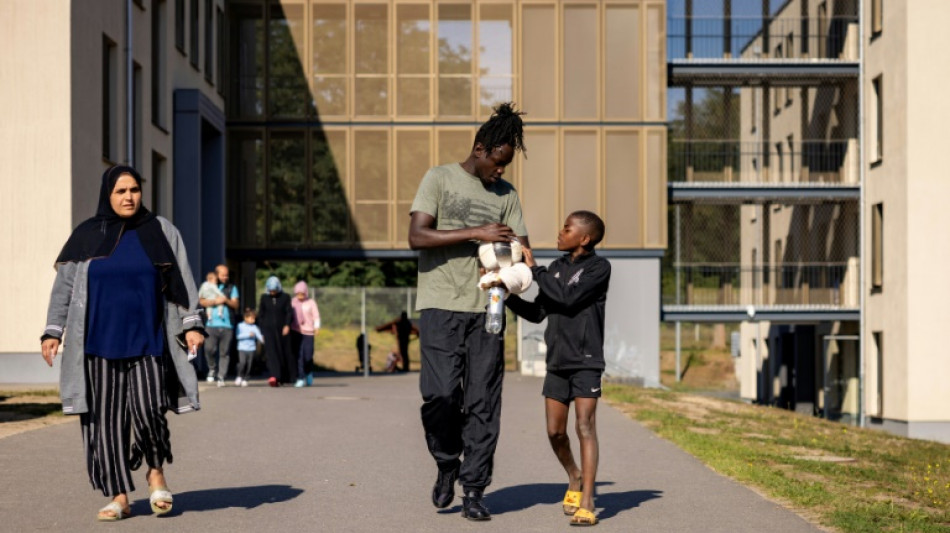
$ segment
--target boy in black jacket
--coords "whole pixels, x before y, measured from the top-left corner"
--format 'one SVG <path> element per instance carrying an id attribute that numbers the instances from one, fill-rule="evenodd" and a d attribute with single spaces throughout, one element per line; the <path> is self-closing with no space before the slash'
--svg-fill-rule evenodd
<path id="1" fill-rule="evenodd" d="M 530 250 L 524 250 L 526 264 L 531 267 L 540 292 L 533 303 L 512 295 L 505 302 L 516 314 L 532 322 L 548 321 L 545 332 L 547 373 L 543 387 L 545 401 L 548 438 L 556 455 L 569 477 L 569 485 L 563 503 L 563 513 L 572 516 L 571 525 L 595 525 L 597 520 L 594 510 L 593 495 L 598 458 L 598 444 L 595 422 L 597 400 L 601 395 L 601 379 L 605 364 L 603 350 L 605 306 L 611 270 L 610 262 L 594 253 L 594 247 L 604 238 L 605 226 L 600 217 L 590 211 L 575 211 L 568 216 L 557 238 L 557 250 L 568 252 L 546 268 L 535 264 Z M 566 429 L 571 400 L 575 403 L 576 426 L 581 452 L 581 469 L 575 463 Z"/>

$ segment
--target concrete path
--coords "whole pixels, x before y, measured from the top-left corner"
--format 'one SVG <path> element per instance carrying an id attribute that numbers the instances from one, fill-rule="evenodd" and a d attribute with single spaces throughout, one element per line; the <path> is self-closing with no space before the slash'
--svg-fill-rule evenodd
<path id="1" fill-rule="evenodd" d="M 544 429 L 541 380 L 508 373 L 505 384 L 501 438 L 496 456 L 494 481 L 485 498 L 494 520 L 474 524 L 460 517 L 460 499 L 446 511 L 435 510 L 428 496 L 437 471 L 425 448 L 419 413 L 418 374 L 391 376 L 325 376 L 308 389 L 270 389 L 259 382 L 248 388 L 203 388 L 201 412 L 170 417 L 175 462 L 165 470 L 176 499 L 174 512 L 162 519 L 150 516 L 143 470 L 133 498 L 133 517 L 119 524 L 98 524 L 94 514 L 108 500 L 90 488 L 85 472 L 78 420 L 0 439 L 0 531 L 199 531 L 208 533 L 245 531 L 408 532 L 547 532 L 571 530 L 559 507 L 567 479 L 549 448 Z M 597 420 L 602 452 L 596 504 L 602 522 L 594 530 L 601 532 L 819 532 L 798 516 L 714 472 L 617 411 L 602 403 Z"/>

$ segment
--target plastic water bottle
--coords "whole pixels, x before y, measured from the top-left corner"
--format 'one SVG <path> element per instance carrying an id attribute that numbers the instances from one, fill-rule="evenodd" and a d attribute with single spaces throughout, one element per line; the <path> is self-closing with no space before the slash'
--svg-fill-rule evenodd
<path id="1" fill-rule="evenodd" d="M 489 288 L 488 295 L 489 301 L 487 311 L 485 326 L 486 331 L 492 334 L 501 334 L 504 322 L 504 302 L 506 294 L 505 288 L 497 286 Z"/>

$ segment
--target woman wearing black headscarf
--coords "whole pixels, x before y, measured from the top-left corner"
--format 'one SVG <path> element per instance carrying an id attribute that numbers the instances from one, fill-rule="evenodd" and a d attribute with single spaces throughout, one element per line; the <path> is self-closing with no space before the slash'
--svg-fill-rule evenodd
<path id="1" fill-rule="evenodd" d="M 57 276 L 52 290 L 41 352 L 50 367 L 64 339 L 60 386 L 64 414 L 79 414 L 91 485 L 113 500 L 98 512 L 98 520 L 109 521 L 124 519 L 130 515 L 128 493 L 135 489 L 130 472 L 146 463 L 151 508 L 156 515 L 170 512 L 173 498 L 165 483 L 163 464 L 173 460 L 165 411 L 185 412 L 199 409 L 196 375 L 189 361 L 206 336 L 197 309 L 197 293 L 179 231 L 168 221 L 151 213 L 142 204 L 141 176 L 129 166 L 114 166 L 104 172 L 96 215 L 80 224 L 71 234 L 56 261 Z"/>

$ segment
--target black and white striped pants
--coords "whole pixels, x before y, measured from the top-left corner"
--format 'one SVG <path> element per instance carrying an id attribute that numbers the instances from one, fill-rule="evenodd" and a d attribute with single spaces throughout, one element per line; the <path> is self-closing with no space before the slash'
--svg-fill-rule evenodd
<path id="1" fill-rule="evenodd" d="M 169 431 L 165 414 L 168 408 L 164 388 L 164 358 L 148 356 L 126 359 L 110 360 L 86 354 L 85 370 L 89 411 L 80 415 L 83 439 L 90 481 L 94 489 L 100 489 L 106 497 L 112 497 L 135 490 L 130 471 L 139 469 L 143 460 L 150 467 L 161 467 L 165 461 L 172 462 Z"/>

